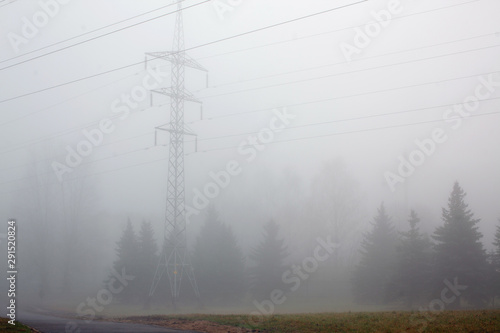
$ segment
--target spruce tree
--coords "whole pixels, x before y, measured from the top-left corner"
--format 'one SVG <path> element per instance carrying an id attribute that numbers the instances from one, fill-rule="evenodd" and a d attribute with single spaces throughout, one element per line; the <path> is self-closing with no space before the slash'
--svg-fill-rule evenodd
<path id="1" fill-rule="evenodd" d="M 418 225 L 420 220 L 416 212 L 412 210 L 408 221 L 410 226 L 409 231 L 400 233 L 400 240 L 397 249 L 397 254 L 398 258 L 395 279 L 395 283 L 396 290 L 406 301 L 407 307 L 411 309 L 417 301 L 422 301 L 427 291 L 430 271 L 431 247 L 431 241 L 421 233 Z"/>
<path id="2" fill-rule="evenodd" d="M 283 239 L 279 237 L 279 226 L 275 222 L 271 220 L 264 227 L 264 233 L 263 238 L 259 245 L 253 250 L 249 257 L 256 264 L 251 270 L 251 289 L 254 296 L 268 298 L 271 292 L 275 289 L 279 289 L 284 290 L 284 283 L 282 280 L 282 275 L 286 268 L 284 263 L 288 255 L 288 251 Z"/>
<path id="3" fill-rule="evenodd" d="M 359 263 L 354 269 L 352 282 L 355 300 L 359 302 L 381 304 L 390 301 L 390 294 L 391 283 L 393 279 L 396 259 L 396 251 L 397 235 L 391 222 L 391 218 L 387 214 L 383 203 L 378 210 L 378 214 L 374 219 L 372 230 L 365 234 L 361 246 L 361 258 Z"/>
<path id="4" fill-rule="evenodd" d="M 206 218 L 205 223 L 202 227 L 194 249 L 193 260 L 193 265 L 201 296 L 203 301 L 218 302 L 231 301 L 240 299 L 245 291 L 244 271 L 245 269 L 244 257 L 242 252 L 237 243 L 236 238 L 231 228 L 220 221 L 217 213 L 214 207 L 210 207 Z"/>
<path id="5" fill-rule="evenodd" d="M 490 282 L 491 294 L 494 308 L 496 305 L 496 300 L 500 295 L 500 218 L 499 223 L 496 228 L 496 231 L 493 243 L 494 247 L 490 257 L 491 266 L 490 269 Z"/>
<path id="6" fill-rule="evenodd" d="M 452 284 L 456 280 L 459 285 L 468 288 L 457 292 L 458 300 L 446 306 L 452 308 L 460 307 L 462 297 L 469 305 L 478 306 L 484 305 L 488 298 L 487 291 L 487 266 L 486 253 L 480 240 L 482 235 L 478 230 L 479 219 L 475 219 L 473 214 L 464 200 L 466 194 L 456 181 L 448 201 L 448 207 L 442 210 L 443 225 L 436 228 L 433 238 L 436 242 L 435 248 L 434 285 L 434 292 L 437 296 L 446 286 L 446 279 Z"/>
<path id="7" fill-rule="evenodd" d="M 140 274 L 136 278 L 136 286 L 145 305 L 147 305 L 150 289 L 158 262 L 158 248 L 154 236 L 154 231 L 150 222 L 142 221 L 138 239 L 138 246 L 137 267 Z"/>
<path id="8" fill-rule="evenodd" d="M 492 262 L 495 268 L 499 273 L 500 271 L 500 220 L 499 218 L 499 223 L 496 228 L 496 231 L 493 243 L 494 247 L 493 254 L 493 258 Z"/>
<path id="9" fill-rule="evenodd" d="M 132 275 L 135 280 L 130 281 L 126 287 L 119 293 L 115 295 L 117 300 L 126 303 L 135 303 L 138 301 L 137 297 L 139 294 L 136 283 L 139 273 L 138 264 L 138 255 L 139 249 L 137 237 L 129 218 L 126 227 L 124 230 L 120 239 L 117 243 L 116 252 L 117 258 L 113 264 L 113 269 L 120 275 L 123 269 L 127 275 Z M 109 278 L 113 278 L 112 274 Z"/>

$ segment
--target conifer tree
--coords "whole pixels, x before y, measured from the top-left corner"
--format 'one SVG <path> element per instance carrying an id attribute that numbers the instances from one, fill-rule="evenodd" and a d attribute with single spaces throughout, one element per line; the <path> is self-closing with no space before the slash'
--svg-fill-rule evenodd
<path id="1" fill-rule="evenodd" d="M 214 207 L 211 206 L 208 211 L 207 217 L 198 237 L 195 245 L 193 257 L 193 265 L 201 296 L 204 302 L 208 301 L 215 302 L 231 301 L 240 299 L 245 291 L 245 267 L 243 254 L 237 243 L 236 237 L 230 227 L 221 222 Z"/>
<path id="2" fill-rule="evenodd" d="M 137 265 L 138 261 L 138 252 L 139 248 L 138 243 L 137 236 L 134 230 L 130 219 L 128 219 L 126 227 L 124 230 L 120 239 L 117 243 L 116 252 L 117 258 L 113 264 L 113 269 L 120 274 L 123 270 L 128 275 L 134 276 L 134 280 L 128 282 L 127 286 L 119 293 L 114 296 L 118 300 L 125 303 L 136 303 L 138 300 L 137 296 L 139 295 L 136 285 L 138 274 L 140 272 Z M 112 274 L 109 278 L 113 278 Z"/>
<path id="3" fill-rule="evenodd" d="M 494 248 L 490 256 L 491 267 L 490 268 L 490 283 L 491 295 L 494 308 L 497 303 L 496 299 L 500 296 L 500 218 L 499 223 L 496 228 L 496 231 L 493 243 Z"/>
<path id="4" fill-rule="evenodd" d="M 427 292 L 429 281 L 431 253 L 431 241 L 421 233 L 418 225 L 420 220 L 416 212 L 412 210 L 408 221 L 410 226 L 409 231 L 400 233 L 400 240 L 397 249 L 397 254 L 398 258 L 396 271 L 395 282 L 396 289 L 406 301 L 408 308 L 412 309 L 416 301 L 423 300 Z"/>
<path id="5" fill-rule="evenodd" d="M 264 227 L 264 233 L 263 238 L 259 245 L 253 250 L 250 256 L 255 265 L 251 270 L 251 289 L 253 294 L 258 297 L 269 297 L 270 293 L 275 289 L 279 289 L 284 290 L 284 283 L 282 280 L 282 275 L 286 268 L 284 264 L 285 260 L 288 256 L 288 251 L 283 239 L 279 235 L 279 226 L 275 222 L 271 220 Z"/>
<path id="6" fill-rule="evenodd" d="M 443 225 L 436 228 L 433 238 L 436 242 L 435 248 L 434 285 L 434 293 L 438 293 L 446 287 L 446 280 L 453 284 L 456 280 L 461 289 L 458 293 L 458 300 L 446 306 L 448 308 L 455 308 L 460 306 L 462 297 L 470 305 L 481 306 L 488 300 L 487 287 L 487 266 L 486 253 L 480 240 L 482 235 L 478 230 L 479 219 L 475 219 L 473 214 L 464 200 L 466 194 L 456 181 L 448 201 L 448 207 L 442 210 Z"/>
<path id="7" fill-rule="evenodd" d="M 390 290 L 395 268 L 397 235 L 391 222 L 391 218 L 387 214 L 383 203 L 378 210 L 378 214 L 374 219 L 372 230 L 365 234 L 361 246 L 361 258 L 353 273 L 353 291 L 356 301 L 360 302 L 381 304 L 389 301 L 391 293 Z"/>
<path id="8" fill-rule="evenodd" d="M 143 301 L 147 304 L 150 289 L 158 262 L 158 248 L 154 236 L 154 231 L 150 222 L 142 221 L 141 227 L 138 238 L 138 245 L 137 268 L 140 273 L 136 280 L 136 285 Z"/>
<path id="9" fill-rule="evenodd" d="M 500 272 L 500 220 L 499 218 L 499 223 L 496 228 L 496 229 L 495 237 L 493 243 L 494 247 L 493 254 L 493 258 L 492 262 L 496 270 Z"/>

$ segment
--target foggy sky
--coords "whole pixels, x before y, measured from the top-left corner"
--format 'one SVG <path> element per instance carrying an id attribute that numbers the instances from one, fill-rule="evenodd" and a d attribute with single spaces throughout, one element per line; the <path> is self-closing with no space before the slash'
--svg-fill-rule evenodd
<path id="1" fill-rule="evenodd" d="M 422 228 L 430 234 L 440 222 L 441 207 L 445 206 L 454 181 L 458 180 L 468 195 L 466 199 L 478 219 L 486 247 L 490 246 L 495 223 L 500 216 L 499 101 L 482 101 L 472 117 L 465 119 L 458 130 L 450 130 L 450 124 L 440 121 L 448 107 L 438 106 L 459 103 L 474 92 L 480 76 L 500 70 L 500 40 L 499 3 L 493 0 L 471 1 L 401 1 L 402 11 L 348 64 L 340 48 L 341 43 L 353 43 L 357 28 L 374 19 L 369 12 L 387 9 L 387 1 L 372 1 L 204 46 L 198 46 L 260 28 L 347 4 L 353 1 L 252 0 L 242 2 L 221 19 L 211 2 L 184 11 L 185 42 L 188 54 L 209 70 L 209 87 L 205 88 L 205 73 L 186 70 L 186 87 L 202 101 L 204 120 L 200 120 L 200 106 L 193 103 L 185 103 L 185 120 L 198 137 L 198 152 L 194 153 L 194 139 L 186 138 L 186 203 L 190 205 L 195 187 L 201 189 L 210 180 L 208 173 L 223 170 L 230 159 L 240 161 L 243 170 L 214 201 L 223 219 L 234 227 L 237 235 L 259 235 L 261 226 L 274 211 L 260 202 L 261 193 L 278 193 L 272 180 L 281 179 L 286 169 L 298 175 L 306 192 L 325 162 L 340 158 L 363 192 L 364 221 L 369 222 L 381 201 L 385 202 L 397 226 L 406 229 L 406 215 L 412 207 L 423 215 Z M 62 8 L 17 54 L 6 37 L 9 32 L 20 34 L 24 17 L 30 19 L 40 8 L 37 1 L 17 1 L 0 8 L 0 101 L 142 61 L 146 52 L 171 50 L 174 14 L 101 37 L 97 36 L 173 10 L 168 8 L 37 51 L 41 48 L 166 5 L 164 1 L 134 1 L 126 0 L 84 1 L 72 0 Z M 2 129 L 0 173 L 1 192 L 0 209 L 3 221 L 10 217 L 19 194 L 26 188 L 27 167 L 37 159 L 56 185 L 50 165 L 53 161 L 64 161 L 67 145 L 73 147 L 84 138 L 82 130 L 96 128 L 95 121 L 115 116 L 111 103 L 140 83 L 147 73 L 141 64 L 0 104 L 0 125 Z M 114 119 L 115 130 L 104 138 L 103 147 L 96 148 L 70 176 L 80 176 L 92 184 L 93 211 L 97 214 L 152 219 L 157 230 L 162 231 L 165 203 L 168 147 L 154 145 L 154 127 L 170 121 L 168 99 L 155 96 L 155 107 L 146 98 L 125 120 Z M 400 155 L 407 155 L 416 149 L 415 140 L 428 138 L 437 127 L 445 129 L 449 138 L 402 184 L 392 193 L 384 177 L 384 172 L 397 170 Z M 273 108 L 284 108 L 296 116 L 289 129 L 275 135 L 275 143 L 267 145 L 254 161 L 246 162 L 236 149 L 247 136 L 269 125 Z M 8 68 L 2 68 L 66 46 L 64 50 Z M 418 111 L 375 117 L 371 116 L 414 109 Z M 159 133 L 159 143 L 168 145 L 168 136 Z M 157 62 L 165 73 L 169 71 L 168 63 Z M 185 7 L 198 2 L 186 0 Z M 170 74 L 163 85 L 170 86 Z M 496 90 L 490 98 L 500 97 Z M 359 120 L 341 121 L 362 116 Z M 91 41 L 71 46 L 94 37 Z"/>

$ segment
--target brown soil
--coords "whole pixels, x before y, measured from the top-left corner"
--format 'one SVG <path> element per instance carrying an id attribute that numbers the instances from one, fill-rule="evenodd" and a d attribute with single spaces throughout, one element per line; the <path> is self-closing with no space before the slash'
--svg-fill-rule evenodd
<path id="1" fill-rule="evenodd" d="M 200 332 L 213 333 L 239 333 L 260 332 L 264 332 L 259 330 L 254 330 L 236 327 L 232 326 L 222 325 L 215 323 L 203 320 L 195 320 L 195 321 L 175 319 L 154 319 L 150 318 L 138 319 L 137 317 L 133 319 L 123 319 L 117 320 L 121 322 L 126 322 L 140 324 L 154 325 L 176 329 L 187 330 L 191 330 Z"/>

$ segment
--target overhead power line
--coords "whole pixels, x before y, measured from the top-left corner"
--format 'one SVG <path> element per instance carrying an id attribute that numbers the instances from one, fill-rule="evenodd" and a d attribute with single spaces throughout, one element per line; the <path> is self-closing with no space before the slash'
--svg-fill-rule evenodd
<path id="1" fill-rule="evenodd" d="M 10 101 L 38 93 L 50 90 L 56 88 L 88 79 L 96 77 L 101 75 L 106 74 L 119 70 L 135 66 L 144 62 L 142 61 L 130 65 L 126 65 L 116 69 L 109 70 L 105 72 L 98 73 L 87 77 L 78 79 L 68 82 L 49 87 L 39 90 L 10 98 L 2 100 L 0 100 L 0 103 L 2 103 Z M 482 50 L 494 48 L 499 47 L 500 45 L 492 45 L 494 46 L 483 47 L 470 50 L 454 52 L 449 54 L 432 57 L 426 58 L 422 60 L 425 60 L 463 53 Z M 276 86 L 274 85 L 270 86 L 244 90 L 235 92 L 226 93 L 218 95 L 201 97 L 202 98 L 207 98 L 226 95 L 234 93 L 266 88 Z M 293 82 L 287 82 L 289 83 L 280 84 L 278 85 L 292 84 Z M 413 61 L 408 61 L 407 63 L 415 62 L 420 60 L 415 60 Z M 388 65 L 386 66 L 379 66 L 380 68 L 390 66 L 392 65 Z M 312 79 L 301 80 L 306 81 L 316 79 L 314 78 Z M 335 75 L 340 75 L 339 73 Z M 372 68 L 376 69 L 377 67 Z M 295 81 L 296 82 L 300 81 Z"/>
<path id="2" fill-rule="evenodd" d="M 8 1 L 1 1 L 0 4 L 0 8 L 7 6 L 13 3 L 19 1 L 17 0 L 12 0 Z M 7 3 L 2 3 L 5 2 Z"/>
<path id="3" fill-rule="evenodd" d="M 339 119 L 330 121 L 320 122 L 302 125 L 293 126 L 284 128 L 283 131 L 306 127 L 316 126 L 328 124 L 369 119 L 403 114 L 419 111 L 437 109 L 439 108 L 452 107 L 456 105 L 465 105 L 465 103 L 451 103 L 449 104 L 445 104 L 432 106 L 428 107 L 416 108 L 405 110 L 385 113 L 365 116 L 361 116 L 349 118 Z M 254 135 L 260 133 L 257 131 L 242 133 L 226 135 L 212 137 L 202 138 L 197 139 L 198 142 L 200 142 L 224 138 L 245 136 L 246 135 Z M 500 97 L 496 97 L 494 98 L 482 99 L 480 102 L 500 100 Z M 297 105 L 287 105 L 283 107 L 292 107 Z M 186 142 L 195 142 L 193 140 Z"/>
<path id="4" fill-rule="evenodd" d="M 66 42 L 88 35 L 111 27 L 134 19 L 151 13 L 159 10 L 173 6 L 175 4 L 170 4 L 163 6 L 134 16 L 111 24 L 89 31 L 60 41 L 56 42 L 34 50 L 0 61 L 0 64 L 14 60 L 43 50 Z M 16 66 L 22 63 L 30 61 L 50 54 L 52 53 L 47 53 L 36 58 L 32 58 L 25 61 L 14 64 L 13 66 Z M 179 2 L 183 2 L 187 0 L 179 0 Z M 56 53 L 62 49 L 55 51 Z"/>
<path id="5" fill-rule="evenodd" d="M 424 58 L 420 58 L 415 60 L 404 61 L 402 62 L 377 66 L 366 69 L 355 70 L 346 72 L 327 75 L 305 79 L 298 80 L 294 81 L 290 81 L 278 84 L 271 85 L 245 89 L 237 91 L 223 93 L 214 95 L 204 96 L 199 97 L 200 99 L 204 99 L 222 96 L 244 92 L 257 90 L 270 88 L 304 82 L 322 79 L 343 75 L 361 72 L 383 68 L 423 61 L 440 58 L 448 56 L 483 50 L 500 47 L 500 45 L 492 45 L 494 46 L 483 47 L 470 50 L 460 51 L 450 53 L 442 55 L 433 56 Z"/>
<path id="6" fill-rule="evenodd" d="M 404 124 L 385 126 L 360 130 L 355 130 L 346 132 L 334 133 L 330 133 L 321 135 L 307 136 L 306 137 L 289 139 L 270 142 L 265 144 L 276 144 L 297 141 L 307 140 L 333 136 L 340 135 L 360 133 L 374 131 L 390 129 L 417 125 L 433 123 L 442 122 L 444 120 L 440 119 L 438 120 L 431 120 L 427 121 L 415 122 Z M 468 116 L 467 118 L 472 118 L 476 117 L 496 115 L 500 115 L 500 110 L 492 112 Z M 217 148 L 205 150 L 199 152 L 208 152 L 220 150 L 224 150 L 237 148 L 240 146 L 231 146 L 227 147 Z"/>
<path id="7" fill-rule="evenodd" d="M 486 37 L 487 36 L 493 36 L 498 33 L 489 33 L 480 35 L 443 42 L 433 44 L 420 47 L 413 48 L 365 57 L 357 59 L 354 59 L 350 62 L 356 62 L 398 54 L 418 50 L 469 40 Z M 322 65 L 297 70 L 278 73 L 254 78 L 220 84 L 211 86 L 211 88 L 217 88 L 248 82 L 269 78 L 291 74 L 315 70 L 342 64 L 347 64 L 349 61 L 343 61 L 341 62 L 335 62 Z M 18 120 L 23 119 L 32 115 L 62 104 L 69 101 L 105 87 L 132 76 L 137 75 L 144 70 L 140 71 L 107 84 L 70 98 L 64 100 L 55 104 L 8 121 L 6 122 L 0 123 L 0 127 Z M 265 45 L 256 47 L 256 48 L 268 46 L 273 44 L 267 44 Z M 254 48 L 248 48 L 239 51 L 245 51 Z M 192 92 L 199 92 L 206 89 L 201 89 Z M 209 118 L 214 119 L 218 118 L 217 115 Z M 228 53 L 222 53 L 215 56 L 227 54 Z M 204 59 L 208 57 L 203 57 L 198 59 Z M 199 122 L 197 121 L 190 122 L 190 123 Z M 340 75 L 345 73 L 341 73 Z"/>
<path id="8" fill-rule="evenodd" d="M 123 142 L 128 141 L 147 136 L 151 136 L 152 132 L 148 132 L 148 133 L 138 135 L 119 140 L 118 140 L 97 146 L 94 147 L 93 150 L 94 151 L 100 148 L 115 145 L 115 144 Z M 43 159 L 37 160 L 36 163 L 48 161 L 53 161 L 57 159 L 63 159 L 66 157 L 67 153 L 63 154 L 61 154 Z M 33 164 L 33 162 L 29 163 L 27 163 L 19 165 L 9 167 L 2 169 L 0 169 L 0 172 L 7 171 L 5 170 L 18 169 L 23 168 Z M 116 158 L 122 154 L 115 154 Z"/>
<path id="9" fill-rule="evenodd" d="M 327 10 L 286 21 L 242 33 L 220 39 L 182 50 L 173 53 L 178 53 L 203 47 L 236 38 L 253 33 L 276 27 L 282 25 L 324 14 L 368 1 L 369 0 L 361 0 L 361 1 Z M 49 87 L 23 94 L 13 97 L 1 100 L 0 103 L 2 103 L 14 100 L 31 95 L 57 88 L 67 85 L 85 80 L 107 74 L 117 71 L 135 66 L 144 63 L 141 61 L 127 65 L 81 78 Z M 212 0 L 207 0 L 197 4 L 186 7 L 186 9 Z M 0 71 L 13 66 L 12 64 L 11 66 L 0 68 Z M 175 11 L 168 14 L 176 13 L 178 11 Z M 162 16 L 168 15 L 166 14 Z M 80 44 L 85 42 L 81 42 Z M 65 48 L 71 47 L 69 46 Z"/>
<path id="10" fill-rule="evenodd" d="M 63 104 L 69 101 L 79 98 L 92 92 L 97 91 L 105 87 L 107 87 L 126 79 L 137 75 L 143 71 L 139 71 L 132 74 L 113 81 L 105 84 L 72 97 L 56 103 L 49 106 L 21 116 L 14 119 L 9 120 L 2 123 L 0 123 L 0 126 L 3 126 L 19 120 L 22 119 L 29 117 L 41 112 L 52 108 Z"/>
<path id="11" fill-rule="evenodd" d="M 83 125 L 79 125 L 74 127 L 68 128 L 53 134 L 48 135 L 43 137 L 30 140 L 26 142 L 21 143 L 7 150 L 0 152 L 0 155 L 10 152 L 18 150 L 31 145 L 35 143 L 39 143 L 47 141 L 57 137 L 66 135 L 88 127 L 97 125 L 102 119 L 103 118 L 89 122 Z M 121 117 L 121 115 L 114 115 L 106 118 L 112 120 L 117 119 Z M 135 113 L 142 112 L 151 108 L 151 107 L 146 107 L 138 110 L 134 110 Z M 160 107 L 170 103 L 164 103 L 153 107 L 155 107 Z"/>
<path id="12" fill-rule="evenodd" d="M 365 0 L 335 8 L 321 12 L 308 15 L 298 18 L 257 29 L 228 37 L 186 49 L 183 51 L 190 50 L 217 43 L 223 41 L 243 36 L 252 33 L 275 27 L 281 25 L 289 23 L 329 12 L 368 1 L 369 0 Z M 60 84 L 34 91 L 6 99 L 0 101 L 2 103 L 28 96 L 78 82 L 114 72 L 135 66 L 143 63 L 142 59 L 141 61 L 109 70 L 85 77 L 77 79 Z M 406 17 L 417 15 L 448 8 L 476 2 L 482 0 L 474 0 L 470 1 L 421 12 L 402 16 L 393 19 L 400 19 Z M 208 0 L 201 3 L 184 8 L 183 10 L 198 5 L 211 0 Z M 15 64 L 8 67 L 0 68 L 0 71 L 7 68 L 18 65 Z M 92 39 L 99 38 L 109 34 L 98 36 Z M 81 44 L 79 43 L 65 48 L 64 49 Z M 36 58 L 32 58 L 22 62 L 30 61 Z M 335 31 L 341 31 L 349 28 L 344 28 Z M 163 16 L 175 13 L 177 11 L 163 15 Z M 62 48 L 53 52 L 52 53 L 62 50 Z M 247 51 L 254 48 L 248 48 Z M 50 54 L 49 53 L 41 56 L 43 56 Z M 365 24 L 360 26 L 367 25 Z M 269 44 L 264 46 L 271 45 Z"/>
<path id="13" fill-rule="evenodd" d="M 439 108 L 450 107 L 457 105 L 463 105 L 466 103 L 462 102 L 463 103 L 456 103 L 444 104 L 427 107 L 418 108 L 373 115 L 363 116 L 341 119 L 330 121 L 288 127 L 283 130 L 289 130 L 299 128 L 315 126 L 333 123 L 336 123 L 374 118 L 396 115 L 418 111 L 435 109 Z M 197 139 L 198 142 L 208 141 L 210 140 L 256 134 L 259 132 L 245 132 L 243 133 L 217 136 Z M 83 165 L 96 163 L 111 158 L 115 158 L 132 153 L 130 152 L 126 152 L 121 154 L 116 154 L 110 157 L 107 157 L 89 162 L 83 163 L 81 164 Z M 95 149 L 121 142 L 130 140 L 139 137 L 143 137 L 149 134 L 143 134 L 134 137 L 116 141 L 95 147 Z M 287 108 L 322 102 L 326 100 L 316 100 L 307 102 L 281 106 Z M 478 102 L 500 100 L 500 97 L 493 97 L 495 98 L 482 99 Z M 271 110 L 276 108 L 266 108 L 268 109 L 254 110 L 254 112 L 265 111 Z M 133 152 L 140 151 L 151 148 L 151 147 L 131 151 Z M 423 122 L 411 123 L 414 124 L 426 123 L 434 121 L 425 121 Z M 44 160 L 54 160 L 55 157 Z M 194 140 L 189 140 L 185 142 L 194 142 Z M 496 114 L 494 112 L 488 114 Z M 435 84 L 433 82 L 428 84 Z M 29 163 L 25 165 L 32 164 Z M 62 157 L 63 155 L 58 156 Z"/>
<path id="14" fill-rule="evenodd" d="M 93 30 L 84 33 L 79 35 L 68 38 L 22 54 L 0 61 L 0 64 L 34 53 L 70 41 L 111 27 L 134 19 L 151 13 L 174 5 L 175 4 L 169 4 L 134 16 Z M 136 25 L 131 25 L 115 31 L 101 35 L 91 39 L 63 48 L 35 57 L 26 60 L 0 69 L 0 70 L 14 66 L 40 58 L 81 44 L 99 38 L 104 37 L 111 34 Z M 421 12 L 404 15 L 400 15 L 396 17 L 392 18 L 392 20 L 398 20 L 413 16 L 450 8 L 480 1 L 483 0 L 472 0 L 456 4 L 450 5 Z M 351 26 L 331 31 L 298 38 L 296 39 L 302 39 L 320 35 L 352 29 L 360 26 Z M 137 23 L 137 25 L 149 22 L 148 20 Z M 268 45 L 283 43 L 289 41 L 283 41 L 281 42 L 273 43 Z M 210 56 L 201 58 L 201 59 L 210 58 Z M 179 2 L 183 2 L 187 0 L 179 0 Z M 196 5 L 201 4 L 208 1 L 205 1 Z M 245 50 L 253 49 L 254 48 L 249 48 Z M 152 19 L 163 17 L 161 16 Z M 13 2 L 18 0 L 12 0 Z M 165 15 L 172 14 L 170 13 Z M 361 25 L 364 26 L 367 24 Z"/>
<path id="15" fill-rule="evenodd" d="M 317 100 L 312 102 L 298 103 L 290 106 L 295 106 L 320 102 L 324 102 L 341 99 L 356 97 L 398 90 L 405 89 L 433 84 L 441 83 L 449 81 L 453 81 L 487 75 L 492 74 L 500 73 L 500 71 L 494 71 L 490 72 L 486 72 L 476 74 L 440 80 L 409 85 L 370 91 L 368 92 L 354 94 L 348 95 L 331 97 L 324 99 Z M 50 135 L 45 137 L 32 140 L 27 143 L 22 143 L 14 148 L 0 152 L 0 155 L 20 149 L 32 143 L 30 142 L 37 143 L 52 139 L 52 138 L 66 134 L 88 126 L 94 125 L 100 121 L 94 121 L 81 126 L 77 126 L 70 129 L 59 132 L 54 135 Z M 263 111 L 268 109 L 265 109 L 260 109 L 247 111 L 228 115 L 223 115 L 216 117 L 218 118 L 236 116 Z M 108 118 L 112 120 L 118 118 L 120 115 L 116 115 Z M 148 109 L 150 108 L 148 107 L 136 111 L 140 111 Z M 281 85 L 288 84 L 285 83 Z"/>
<path id="16" fill-rule="evenodd" d="M 452 107 L 455 105 L 463 105 L 466 103 L 450 103 L 448 104 L 444 104 L 427 107 L 409 109 L 405 110 L 372 115 L 347 118 L 330 121 L 294 126 L 285 128 L 285 130 L 322 125 L 326 124 L 337 123 L 383 117 L 414 112 L 418 111 L 435 109 L 448 107 Z M 254 131 L 252 132 L 248 132 L 233 134 L 216 136 L 204 138 L 198 138 L 197 141 L 201 142 L 232 137 L 238 137 L 248 135 L 257 134 L 259 133 Z M 111 142 L 94 147 L 94 150 L 126 141 L 149 135 L 153 132 L 149 132 L 147 133 Z M 291 107 L 302 106 L 315 103 L 324 102 L 324 100 L 316 100 L 303 103 L 285 105 L 282 107 Z M 63 154 L 41 160 L 36 161 L 41 162 L 50 160 L 54 160 L 58 158 L 64 158 L 67 154 Z M 33 164 L 31 163 L 26 163 L 26 164 L 14 166 L 2 169 L 0 171 L 3 171 L 15 168 L 20 168 Z M 82 163 L 82 165 L 96 163 L 110 158 L 109 156 L 101 159 L 91 161 L 91 162 Z M 482 99 L 480 102 L 500 100 L 500 97 L 493 97 L 495 98 Z M 267 109 L 254 110 L 254 112 L 259 112 L 272 110 L 276 108 L 265 108 Z M 110 157 L 119 157 L 131 153 L 130 152 L 119 154 L 115 154 Z M 186 143 L 192 143 L 196 140 L 186 140 Z M 150 148 L 142 148 L 144 149 L 134 150 L 133 152 L 142 150 Z"/>
<path id="17" fill-rule="evenodd" d="M 116 33 L 145 23 L 167 16 L 178 12 L 178 11 L 187 9 L 198 6 L 205 3 L 212 1 L 210 0 L 205 0 L 201 2 L 193 5 L 188 6 L 183 9 L 177 10 L 164 14 L 133 24 L 129 25 L 95 37 L 90 38 L 86 40 L 78 42 L 62 48 L 48 52 L 44 54 L 37 56 L 18 62 L 17 63 L 0 68 L 0 71 L 14 67 L 24 63 L 50 55 L 82 44 Z"/>
<path id="18" fill-rule="evenodd" d="M 462 38 L 444 42 L 436 43 L 428 45 L 391 52 L 370 56 L 366 56 L 348 61 L 347 60 L 338 62 L 329 63 L 317 66 L 290 71 L 267 75 L 259 77 L 213 85 L 209 88 L 217 88 L 248 82 L 291 74 L 315 70 L 333 66 L 368 60 L 398 54 L 440 46 L 465 41 L 492 36 L 497 36 L 497 32 L 492 33 L 483 34 L 470 37 Z M 261 47 L 273 45 L 273 43 L 260 46 L 234 51 L 233 52 L 245 51 Z M 193 93 L 199 92 L 205 90 L 206 88 L 202 89 L 196 90 Z M 213 55 L 216 56 L 224 55 L 232 52 Z M 209 58 L 213 56 L 202 57 L 197 60 Z M 288 40 L 285 42 L 292 42 L 295 40 Z"/>
<path id="19" fill-rule="evenodd" d="M 337 133 L 330 133 L 319 135 L 307 136 L 296 138 L 273 141 L 265 144 L 269 145 L 315 139 L 343 135 L 361 133 L 405 127 L 424 124 L 443 122 L 442 118 L 437 120 L 432 120 L 385 126 L 371 128 Z M 95 173 L 69 179 L 65 181 L 73 181 L 81 179 L 126 169 L 167 160 L 169 158 L 163 158 L 157 160 L 140 163 L 105 171 Z M 10 183 L 24 180 L 53 173 L 53 171 L 49 171 L 31 176 L 21 178 L 0 183 L 0 186 Z M 207 153 L 215 151 L 225 150 L 238 148 L 239 145 L 235 146 L 231 146 L 209 149 L 198 152 L 202 153 Z M 467 118 L 472 118 L 495 115 L 500 115 L 500 110 L 492 112 L 468 116 Z M 147 147 L 121 154 L 116 157 L 146 150 L 151 147 Z M 12 191 L 5 191 L 0 193 L 10 193 L 19 191 L 21 190 L 16 190 Z M 80 165 L 95 163 L 93 162 L 88 162 L 87 163 L 83 163 Z M 108 159 L 116 156 L 113 156 L 102 159 Z M 308 124 L 303 126 L 309 126 Z"/>
<path id="20" fill-rule="evenodd" d="M 291 39 L 287 39 L 260 45 L 216 54 L 202 57 L 195 59 L 198 60 L 202 60 L 229 54 L 239 53 L 261 48 L 287 43 L 293 43 L 303 39 L 307 39 L 319 36 L 357 28 L 365 27 L 369 24 L 371 24 L 371 22 L 360 25 L 357 25 L 345 27 L 333 30 L 298 37 Z M 425 14 L 441 10 L 464 5 L 467 4 L 484 0 L 472 0 L 466 2 L 460 3 L 419 12 L 405 15 L 399 15 L 391 19 L 391 21 L 399 20 L 413 16 Z M 489 34 L 479 36 L 461 39 L 464 40 L 476 38 L 489 35 L 495 35 L 497 32 Z M 352 59 L 351 62 L 372 58 L 378 56 L 373 56 L 371 57 L 365 57 L 356 59 Z M 400 53 L 406 51 L 404 50 L 391 53 L 392 54 Z M 337 64 L 349 63 L 348 61 L 338 62 Z M 454 43 L 452 41 L 447 43 Z M 443 45 L 441 44 L 435 44 L 438 45 Z"/>

